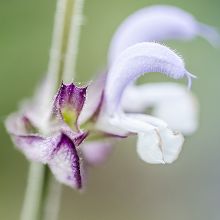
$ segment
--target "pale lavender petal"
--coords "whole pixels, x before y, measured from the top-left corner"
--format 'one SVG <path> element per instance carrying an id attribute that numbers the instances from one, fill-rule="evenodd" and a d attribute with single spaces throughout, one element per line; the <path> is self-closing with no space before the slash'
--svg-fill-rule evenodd
<path id="1" fill-rule="evenodd" d="M 40 83 L 35 92 L 33 97 L 31 99 L 25 100 L 21 103 L 20 110 L 23 114 L 27 116 L 35 125 L 37 127 L 41 130 L 45 131 L 48 129 L 48 125 L 49 119 L 51 115 L 51 111 L 53 103 L 53 100 L 51 99 L 52 95 L 50 95 L 50 99 L 49 99 L 48 95 L 48 90 L 51 85 L 48 85 L 48 81 L 44 78 Z"/>
<path id="2" fill-rule="evenodd" d="M 79 116 L 79 124 L 82 124 L 86 122 L 92 118 L 95 118 L 96 116 L 99 112 L 101 105 L 102 105 L 104 88 L 105 86 L 106 74 L 101 74 L 97 79 L 88 86 L 87 91 L 86 99 L 81 112 Z"/>
<path id="3" fill-rule="evenodd" d="M 21 135 L 25 135 L 29 133 L 30 134 L 36 133 L 37 128 L 36 127 L 29 118 L 25 115 L 18 113 L 13 113 L 8 116 L 5 122 L 5 125 L 7 130 L 10 134 Z"/>
<path id="4" fill-rule="evenodd" d="M 38 162 L 47 163 L 47 162 L 50 158 L 51 154 L 56 146 L 58 141 L 59 141 L 59 137 L 58 135 L 54 135 L 50 137 L 44 137 L 38 133 L 34 133 L 33 130 L 33 126 L 27 117 L 20 116 L 19 114 L 11 114 L 7 119 L 5 123 L 7 130 L 11 136 L 12 140 L 17 148 L 22 151 L 27 158 L 27 159 Z"/>
<path id="5" fill-rule="evenodd" d="M 174 79 L 179 79 L 185 77 L 187 77 L 190 85 L 192 75 L 186 71 L 184 63 L 182 59 L 174 52 L 167 47 L 156 43 L 151 43 L 140 43 L 126 49 L 118 58 L 113 65 L 108 74 L 106 83 L 105 94 L 105 99 L 106 109 L 109 114 L 113 114 L 120 106 L 121 98 L 125 88 L 129 85 L 140 76 L 145 73 L 154 72 L 159 72 L 168 76 Z"/>
<path id="6" fill-rule="evenodd" d="M 215 47 L 219 47 L 220 43 L 220 39 L 219 30 L 217 28 L 201 23 L 199 23 L 198 26 L 198 31 L 199 35 L 206 39 L 211 44 Z"/>
<path id="7" fill-rule="evenodd" d="M 152 113 L 151 114 L 167 122 L 168 125 L 173 129 L 180 131 L 184 134 L 188 135 L 194 133 L 198 126 L 198 103 L 196 98 L 193 93 L 183 86 L 175 83 L 148 83 L 146 84 L 129 86 L 125 91 L 123 95 L 122 103 L 123 109 L 127 112 L 145 112 L 147 108 L 153 108 Z"/>
<path id="8" fill-rule="evenodd" d="M 18 149 L 21 150 L 28 160 L 44 163 L 47 163 L 49 159 L 50 161 L 51 155 L 59 140 L 59 136 L 55 135 L 55 136 L 48 137 L 44 137 L 36 135 L 23 135 L 25 136 L 19 135 L 13 135 L 12 133 L 11 137 L 13 141 L 13 142 Z"/>
<path id="9" fill-rule="evenodd" d="M 101 141 L 93 141 L 84 143 L 81 147 L 82 152 L 85 160 L 89 165 L 95 166 L 103 164 L 109 157 L 112 152 L 112 143 L 109 141 L 111 140 L 105 140 Z"/>
<path id="10" fill-rule="evenodd" d="M 56 148 L 53 153 L 52 157 L 48 164 L 52 172 L 55 176 L 57 180 L 69 186 L 77 189 L 81 189 L 84 185 L 84 176 L 83 178 L 84 173 L 82 164 L 82 160 L 79 155 L 80 153 L 74 143 L 67 135 L 63 134 L 62 134 L 59 142 Z"/>
<path id="11" fill-rule="evenodd" d="M 53 112 L 55 116 L 63 119 L 71 128 L 75 128 L 78 129 L 77 122 L 80 113 L 83 107 L 86 97 L 86 93 L 87 87 L 84 87 L 80 88 L 76 86 L 73 83 L 68 85 L 62 84 L 55 98 L 53 110 Z"/>
<path id="12" fill-rule="evenodd" d="M 210 26 L 197 22 L 193 16 L 187 12 L 179 8 L 173 6 L 157 5 L 142 9 L 129 16 L 119 27 L 116 32 L 112 40 L 109 51 L 109 64 L 111 64 L 120 54 L 124 49 L 137 43 L 144 42 L 150 42 L 154 41 L 159 42 L 166 40 L 173 39 L 188 40 L 193 38 L 199 35 L 203 37 L 213 44 L 220 43 L 220 37 L 218 31 L 214 28 Z"/>

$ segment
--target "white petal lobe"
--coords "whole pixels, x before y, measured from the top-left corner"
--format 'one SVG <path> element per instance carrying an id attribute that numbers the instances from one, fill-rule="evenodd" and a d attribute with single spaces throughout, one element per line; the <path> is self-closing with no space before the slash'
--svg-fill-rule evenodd
<path id="1" fill-rule="evenodd" d="M 152 114 L 157 117 L 167 122 L 170 128 L 180 131 L 185 135 L 189 135 L 196 131 L 198 124 L 198 102 L 194 94 L 185 87 L 181 85 L 173 83 L 150 83 L 142 85 L 137 86 L 135 85 L 129 86 L 125 91 L 123 95 L 122 104 L 124 110 L 128 112 L 135 112 L 139 113 L 144 112 L 149 108 L 153 108 Z"/>
<path id="2" fill-rule="evenodd" d="M 122 114 L 116 114 L 108 119 L 111 126 L 115 126 L 115 128 L 125 131 L 138 134 L 137 152 L 141 159 L 147 163 L 158 164 L 171 163 L 176 160 L 178 156 L 182 146 L 184 140 L 183 136 L 179 133 L 172 130 L 168 128 L 166 123 L 159 119 L 150 116 L 138 114 L 126 114 L 120 113 Z"/>

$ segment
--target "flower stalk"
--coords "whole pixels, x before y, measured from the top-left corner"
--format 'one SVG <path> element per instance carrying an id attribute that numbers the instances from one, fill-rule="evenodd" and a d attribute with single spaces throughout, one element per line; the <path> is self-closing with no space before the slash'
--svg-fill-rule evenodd
<path id="1" fill-rule="evenodd" d="M 75 2 L 73 6 L 73 11 L 71 19 L 71 24 L 68 39 L 68 45 L 66 49 L 65 59 L 64 61 L 63 80 L 65 83 L 69 83 L 72 82 L 73 78 L 76 73 L 76 66 L 78 51 L 78 47 L 80 36 L 80 28 L 83 21 L 83 18 L 82 13 L 84 4 L 84 0 L 75 0 Z"/>
<path id="2" fill-rule="evenodd" d="M 29 170 L 27 186 L 23 207 L 21 215 L 21 220 L 38 220 L 40 216 L 40 212 L 42 199 L 43 190 L 45 183 L 45 167 L 44 165 L 33 162 L 30 165 Z"/>
<path id="3" fill-rule="evenodd" d="M 52 174 L 49 170 L 49 167 L 48 169 L 49 174 L 48 179 L 48 185 L 45 193 L 46 193 L 45 199 L 43 202 L 43 207 L 42 220 L 57 220 L 59 217 L 60 204 L 61 200 L 62 190 L 62 184 L 55 180 Z"/>
<path id="4" fill-rule="evenodd" d="M 82 19 L 82 12 L 84 0 L 57 0 L 57 1 L 52 38 L 52 42 L 50 52 L 47 77 L 46 77 L 48 88 L 44 99 L 42 99 L 42 105 L 48 106 L 48 109 L 51 105 L 51 102 L 62 81 L 69 82 L 73 80 L 75 73 L 76 59 L 78 51 L 78 47 L 80 32 L 80 27 Z M 45 165 L 44 165 L 33 162 L 30 164 L 27 188 L 21 216 L 21 220 L 37 220 L 41 219 L 54 220 L 58 218 L 59 207 L 61 195 L 61 184 L 57 182 L 50 174 Z"/>
<path id="5" fill-rule="evenodd" d="M 48 87 L 47 94 L 44 95 L 48 96 L 44 99 L 47 102 L 52 99 L 60 83 L 61 76 L 62 72 L 63 54 L 64 50 L 63 47 L 65 36 L 65 29 L 67 9 L 68 4 L 68 0 L 57 0 L 56 10 L 55 15 L 54 22 L 54 26 L 53 30 L 51 47 L 50 52 L 48 67 L 47 75 Z M 50 102 L 46 104 L 50 105 Z"/>

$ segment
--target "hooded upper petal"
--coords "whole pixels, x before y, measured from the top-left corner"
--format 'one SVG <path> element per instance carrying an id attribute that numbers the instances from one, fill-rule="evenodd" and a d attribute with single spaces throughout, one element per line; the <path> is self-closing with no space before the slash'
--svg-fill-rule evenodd
<path id="1" fill-rule="evenodd" d="M 171 163 L 177 158 L 182 147 L 184 140 L 182 134 L 174 130 L 170 129 L 168 125 L 163 121 L 156 118 L 145 115 L 135 114 L 126 114 L 124 113 L 121 105 L 122 99 L 125 89 L 129 86 L 140 76 L 145 73 L 152 72 L 159 72 L 175 79 L 179 79 L 186 76 L 190 81 L 191 74 L 185 69 L 184 63 L 180 57 L 168 48 L 156 43 L 146 43 L 140 43 L 126 49 L 116 60 L 110 70 L 107 77 L 104 98 L 104 105 L 97 124 L 97 128 L 105 130 L 109 128 L 116 131 L 138 134 L 137 151 L 141 159 L 150 163 Z M 130 102 L 131 105 L 135 105 L 135 102 Z"/>
<path id="2" fill-rule="evenodd" d="M 80 113 L 83 107 L 86 97 L 86 93 L 87 87 L 85 87 L 81 88 L 76 86 L 72 83 L 68 85 L 66 85 L 62 83 L 62 84 L 55 98 L 53 110 L 53 114 L 57 117 L 62 118 L 64 122 L 70 126 L 72 128 L 77 130 L 78 128 L 77 121 Z"/>
<path id="3" fill-rule="evenodd" d="M 148 7 L 140 10 L 131 15 L 120 25 L 115 34 L 112 40 L 109 51 L 109 63 L 111 64 L 120 54 L 124 49 L 137 43 L 154 41 L 159 42 L 166 40 L 173 39 L 188 40 L 193 38 L 199 35 L 203 37 L 209 41 L 213 44 L 219 43 L 220 39 L 219 35 L 216 29 L 210 26 L 203 24 L 199 22 L 189 13 L 179 8 L 173 6 L 159 5 Z"/>
<path id="4" fill-rule="evenodd" d="M 118 58 L 113 65 L 109 71 L 106 82 L 105 93 L 105 102 L 107 111 L 111 114 L 119 108 L 120 108 L 120 104 L 122 95 L 126 87 L 134 81 L 140 76 L 145 73 L 154 72 L 159 72 L 168 76 L 175 79 L 179 79 L 185 77 L 187 77 L 189 81 L 189 86 L 191 83 L 191 75 L 185 68 L 183 60 L 174 52 L 167 47 L 156 43 L 151 43 L 140 43 L 130 47 L 125 50 Z"/>
<path id="5" fill-rule="evenodd" d="M 198 125 L 198 102 L 196 98 L 191 91 L 187 90 L 184 86 L 174 83 L 147 83 L 149 84 L 139 85 L 140 86 L 135 85 L 129 86 L 125 91 L 123 95 L 122 104 L 124 110 L 130 112 L 135 112 L 139 113 L 141 112 L 145 112 L 147 108 L 153 108 L 152 114 L 157 117 L 167 122 L 172 129 L 178 130 L 185 134 L 192 134 L 197 129 Z"/>

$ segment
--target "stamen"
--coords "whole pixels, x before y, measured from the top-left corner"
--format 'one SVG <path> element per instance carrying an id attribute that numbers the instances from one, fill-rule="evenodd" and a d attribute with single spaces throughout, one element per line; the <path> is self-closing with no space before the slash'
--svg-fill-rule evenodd
<path id="1" fill-rule="evenodd" d="M 196 76 L 192 74 L 187 71 L 186 74 L 186 75 L 188 82 L 188 90 L 190 90 L 192 85 L 192 79 L 196 79 L 197 77 Z"/>
<path id="2" fill-rule="evenodd" d="M 198 29 L 200 36 L 204 37 L 213 47 L 219 48 L 220 46 L 220 34 L 218 29 L 202 23 L 199 23 L 198 28 Z"/>

